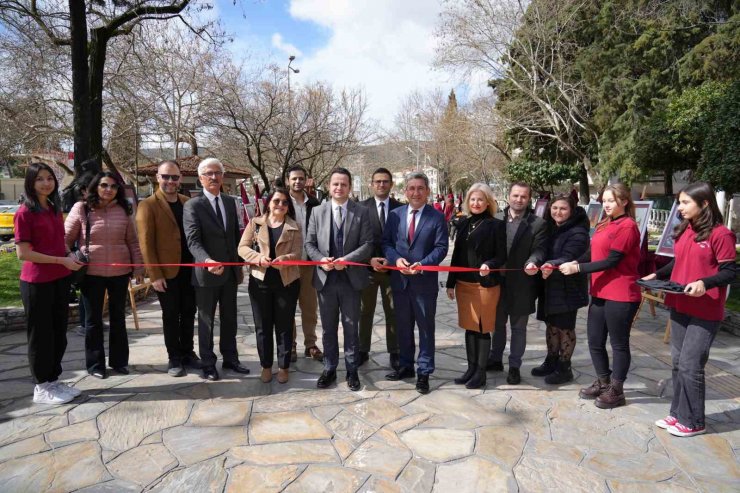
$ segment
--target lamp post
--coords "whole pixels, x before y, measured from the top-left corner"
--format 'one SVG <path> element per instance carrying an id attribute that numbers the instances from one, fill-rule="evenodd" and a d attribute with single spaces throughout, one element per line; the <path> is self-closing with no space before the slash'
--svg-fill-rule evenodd
<path id="1" fill-rule="evenodd" d="M 289 108 L 289 114 L 291 111 L 291 95 L 290 80 L 291 72 L 297 74 L 301 71 L 300 70 L 291 66 L 292 62 L 295 60 L 295 56 L 291 55 L 289 58 L 289 62 L 287 68 L 287 84 L 288 94 L 289 102 L 288 100 Z"/>

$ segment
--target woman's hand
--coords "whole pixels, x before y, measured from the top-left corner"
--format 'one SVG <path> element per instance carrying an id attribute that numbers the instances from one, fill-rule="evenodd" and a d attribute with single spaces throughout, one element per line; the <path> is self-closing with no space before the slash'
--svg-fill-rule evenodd
<path id="1" fill-rule="evenodd" d="M 537 266 L 533 263 L 531 262 L 526 265 L 524 270 L 526 274 L 531 276 L 535 275 L 538 271 L 538 270 Z"/>
<path id="2" fill-rule="evenodd" d="M 446 293 L 449 299 L 454 301 L 455 299 L 455 292 L 454 288 L 447 288 L 446 291 Z"/>
<path id="3" fill-rule="evenodd" d="M 484 264 L 483 263 L 480 267 L 479 275 L 482 277 L 488 276 L 490 273 L 490 268 L 488 265 Z M 454 297 L 450 299 L 454 299 Z"/>
<path id="4" fill-rule="evenodd" d="M 694 282 L 690 283 L 685 287 L 684 291 L 688 296 L 693 297 L 701 297 L 706 293 L 706 289 L 703 280 L 699 280 Z"/>
<path id="5" fill-rule="evenodd" d="M 559 267 L 559 271 L 564 275 L 569 276 L 578 273 L 578 261 L 570 261 L 572 262 L 567 262 L 563 264 Z"/>
<path id="6" fill-rule="evenodd" d="M 647 281 L 650 280 L 656 279 L 657 275 L 656 273 L 651 273 L 653 274 L 650 274 L 641 278 L 641 280 Z"/>
<path id="7" fill-rule="evenodd" d="M 261 267 L 269 267 L 272 261 L 268 256 L 261 255 L 257 264 Z"/>
<path id="8" fill-rule="evenodd" d="M 553 271 L 556 267 L 549 263 L 546 263 L 542 265 L 541 269 L 542 277 L 543 279 L 547 279 L 553 272 Z"/>

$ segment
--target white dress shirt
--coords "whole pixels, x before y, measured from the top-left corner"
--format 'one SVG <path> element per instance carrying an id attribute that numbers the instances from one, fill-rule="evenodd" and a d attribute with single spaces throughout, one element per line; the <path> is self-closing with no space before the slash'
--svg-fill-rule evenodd
<path id="1" fill-rule="evenodd" d="M 211 193 L 204 189 L 203 192 L 206 197 L 209 201 L 214 213 L 218 215 L 216 211 L 216 203 L 215 201 L 216 197 L 220 197 L 218 203 L 224 223 L 224 228 L 226 228 L 226 224 L 227 218 L 223 200 L 220 196 L 220 194 L 218 195 L 211 194 Z"/>

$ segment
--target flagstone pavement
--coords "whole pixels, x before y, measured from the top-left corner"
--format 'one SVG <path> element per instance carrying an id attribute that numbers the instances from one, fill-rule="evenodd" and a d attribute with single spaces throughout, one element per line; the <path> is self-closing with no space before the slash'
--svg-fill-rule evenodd
<path id="1" fill-rule="evenodd" d="M 578 345 L 573 359 L 575 383 L 551 387 L 529 373 L 545 355 L 544 328 L 531 318 L 521 386 L 506 385 L 504 373 L 490 373 L 486 390 L 467 390 L 451 381 L 465 369 L 462 331 L 457 328 L 455 306 L 441 291 L 438 298 L 436 370 L 430 382 L 434 391 L 424 397 L 415 392 L 413 382 L 388 382 L 383 378 L 388 369 L 382 310 L 378 302 L 370 363 L 361 368 L 362 391 L 350 392 L 340 370 L 337 387 L 326 390 L 315 389 L 322 364 L 302 357 L 302 337 L 299 333 L 299 361 L 291 367 L 289 384 L 261 383 L 246 285 L 239 292 L 240 319 L 238 340 L 241 359 L 253 372 L 244 378 L 224 371 L 220 382 L 204 382 L 195 370 L 182 379 L 167 376 L 159 306 L 154 297 L 138 306 L 142 330 L 134 331 L 132 317 L 128 317 L 131 375 L 98 380 L 85 375 L 83 338 L 70 329 L 63 378 L 84 392 L 70 404 L 57 407 L 32 404 L 32 385 L 27 367 L 25 332 L 0 334 L 0 492 L 78 491 L 309 492 L 433 492 L 536 491 L 587 492 L 740 491 L 740 338 L 721 332 L 716 339 L 707 368 L 708 385 L 706 406 L 709 434 L 692 438 L 674 438 L 652 424 L 667 413 L 671 396 L 669 347 L 661 342 L 667 313 L 659 308 L 655 319 L 644 307 L 632 335 L 632 366 L 626 386 L 628 406 L 610 411 L 599 410 L 589 401 L 578 400 L 577 390 L 594 379 L 585 337 L 585 309 L 578 314 Z"/>

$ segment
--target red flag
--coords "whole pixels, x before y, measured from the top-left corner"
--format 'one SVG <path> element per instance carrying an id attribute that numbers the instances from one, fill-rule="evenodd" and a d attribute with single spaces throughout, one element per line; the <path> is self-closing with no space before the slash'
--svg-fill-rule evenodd
<path id="1" fill-rule="evenodd" d="M 249 217 L 247 213 L 246 205 L 249 204 L 249 200 L 244 184 L 244 180 L 240 184 L 240 192 L 243 205 L 242 207 L 242 211 L 245 227 L 249 222 Z"/>

